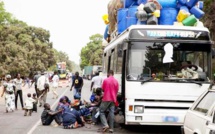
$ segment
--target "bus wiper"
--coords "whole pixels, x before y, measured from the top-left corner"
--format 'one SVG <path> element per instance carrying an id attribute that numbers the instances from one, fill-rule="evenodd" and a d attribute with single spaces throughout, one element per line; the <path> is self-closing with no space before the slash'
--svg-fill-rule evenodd
<path id="1" fill-rule="evenodd" d="M 145 84 L 143 83 L 148 82 L 154 79 L 152 77 L 146 80 L 141 81 L 141 84 Z"/>
<path id="2" fill-rule="evenodd" d="M 180 80 L 180 82 L 191 83 L 198 84 L 196 85 L 202 86 L 202 83 L 191 80 L 192 81 L 184 80 Z"/>

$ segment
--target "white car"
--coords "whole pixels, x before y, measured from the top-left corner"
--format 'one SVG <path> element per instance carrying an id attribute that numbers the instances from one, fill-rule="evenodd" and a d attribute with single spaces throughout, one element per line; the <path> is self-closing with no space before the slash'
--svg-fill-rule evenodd
<path id="1" fill-rule="evenodd" d="M 215 134 L 215 89 L 212 89 L 205 92 L 195 101 L 193 105 L 188 111 L 185 117 L 184 124 L 184 133 L 187 134 Z"/>

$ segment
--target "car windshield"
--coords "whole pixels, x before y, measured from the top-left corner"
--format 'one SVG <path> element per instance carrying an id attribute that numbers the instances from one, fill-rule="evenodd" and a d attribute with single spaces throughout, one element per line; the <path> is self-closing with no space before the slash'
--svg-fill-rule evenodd
<path id="1" fill-rule="evenodd" d="M 208 76 L 208 72 L 209 59 L 208 52 L 210 52 L 210 44 L 186 43 L 173 43 L 165 42 L 167 43 L 155 42 L 131 42 L 129 45 L 128 59 L 127 78 L 129 80 L 140 81 L 152 79 L 153 80 L 165 81 L 168 80 L 190 80 L 205 81 Z"/>

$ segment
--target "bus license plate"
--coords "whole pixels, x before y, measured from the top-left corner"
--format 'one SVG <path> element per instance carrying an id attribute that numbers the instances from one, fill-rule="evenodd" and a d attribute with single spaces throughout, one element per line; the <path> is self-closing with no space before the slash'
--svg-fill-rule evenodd
<path id="1" fill-rule="evenodd" d="M 163 119 L 164 122 L 177 122 L 178 120 L 178 118 L 173 116 L 165 116 Z"/>

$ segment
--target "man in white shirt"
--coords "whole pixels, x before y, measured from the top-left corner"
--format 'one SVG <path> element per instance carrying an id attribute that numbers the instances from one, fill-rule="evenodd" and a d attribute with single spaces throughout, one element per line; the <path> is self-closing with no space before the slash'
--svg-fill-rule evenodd
<path id="1" fill-rule="evenodd" d="M 59 77 L 56 70 L 54 73 L 54 76 L 52 78 L 52 89 L 53 95 L 53 99 L 56 98 L 57 100 L 58 96 L 58 93 L 56 91 L 58 87 L 59 79 Z"/>
<path id="2" fill-rule="evenodd" d="M 102 85 L 102 77 L 101 76 L 99 76 L 99 72 L 96 72 L 95 76 L 92 78 L 91 87 L 90 91 L 92 91 L 94 93 L 95 93 L 97 88 L 101 88 Z M 93 90 L 93 91 L 92 90 Z"/>
<path id="3" fill-rule="evenodd" d="M 45 72 L 42 72 L 40 77 L 38 78 L 37 85 L 39 97 L 38 96 L 40 104 L 39 106 L 41 107 L 42 106 L 42 102 L 45 103 L 46 103 L 47 93 L 49 90 L 49 81 L 45 74 Z"/>

